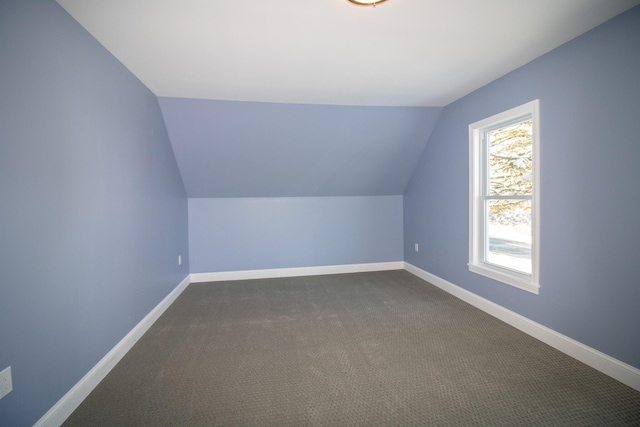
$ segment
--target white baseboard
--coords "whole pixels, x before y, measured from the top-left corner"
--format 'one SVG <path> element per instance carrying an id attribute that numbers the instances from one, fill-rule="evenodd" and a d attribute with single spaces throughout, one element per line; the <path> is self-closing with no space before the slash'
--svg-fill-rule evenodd
<path id="1" fill-rule="evenodd" d="M 396 270 L 401 270 L 405 268 L 405 264 L 402 260 L 397 262 L 389 262 L 341 265 L 289 268 L 252 270 L 201 273 L 191 273 L 191 283 L 256 279 L 290 277 L 335 274 Z"/>
<path id="2" fill-rule="evenodd" d="M 562 352 L 609 376 L 634 389 L 640 391 L 640 370 L 564 335 L 490 301 L 415 266 L 405 262 L 405 270 L 485 312 L 526 333 Z"/>
<path id="3" fill-rule="evenodd" d="M 190 278 L 188 274 L 176 287 L 172 292 L 168 295 L 150 312 L 77 383 L 36 423 L 33 427 L 59 427 L 94 389 L 152 325 L 186 288 L 190 282 Z"/>

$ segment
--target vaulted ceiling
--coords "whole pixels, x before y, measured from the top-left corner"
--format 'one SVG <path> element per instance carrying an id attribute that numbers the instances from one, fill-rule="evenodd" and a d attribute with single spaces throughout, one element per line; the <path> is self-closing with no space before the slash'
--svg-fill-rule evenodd
<path id="1" fill-rule="evenodd" d="M 526 63 L 637 4 L 639 0 L 390 0 L 373 8 L 357 6 L 344 0 L 57 0 L 61 5 L 158 96 L 227 100 L 318 104 L 408 106 L 443 106 Z"/>
<path id="2" fill-rule="evenodd" d="M 373 8 L 356 6 L 346 0 L 57 0 L 78 22 L 159 97 L 161 109 L 189 197 L 245 197 L 336 196 L 402 194 L 440 113 L 440 108 L 532 60 L 640 3 L 634 0 L 389 0 Z"/>

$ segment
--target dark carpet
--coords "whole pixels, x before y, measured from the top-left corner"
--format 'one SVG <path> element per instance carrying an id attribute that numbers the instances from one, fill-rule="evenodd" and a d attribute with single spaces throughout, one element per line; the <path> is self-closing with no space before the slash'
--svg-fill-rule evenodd
<path id="1" fill-rule="evenodd" d="M 384 272 L 191 284 L 69 418 L 64 426 L 388 426 L 397 425 L 478 426 L 604 426 L 640 425 L 640 393 L 577 361 L 402 270 Z"/>

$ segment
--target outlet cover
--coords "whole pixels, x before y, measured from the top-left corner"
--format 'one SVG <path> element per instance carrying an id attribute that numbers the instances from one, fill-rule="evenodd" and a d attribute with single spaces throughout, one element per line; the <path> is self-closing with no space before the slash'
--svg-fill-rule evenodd
<path id="1" fill-rule="evenodd" d="M 415 252 L 419 252 L 419 244 L 417 243 L 415 243 Z"/>
<path id="2" fill-rule="evenodd" d="M 11 367 L 8 367 L 1 372 L 0 373 L 0 399 L 7 395 L 8 393 L 12 391 Z"/>
<path id="3" fill-rule="evenodd" d="M 181 257 L 181 255 L 179 255 L 178 260 L 178 265 L 180 266 L 182 262 Z"/>

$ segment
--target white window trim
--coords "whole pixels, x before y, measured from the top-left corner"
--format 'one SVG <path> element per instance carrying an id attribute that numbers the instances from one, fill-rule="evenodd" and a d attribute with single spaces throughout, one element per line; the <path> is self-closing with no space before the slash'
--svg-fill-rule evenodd
<path id="1" fill-rule="evenodd" d="M 468 266 L 470 271 L 535 294 L 539 294 L 539 257 L 540 241 L 539 237 L 540 211 L 540 142 L 539 137 L 540 133 L 539 100 L 535 100 L 469 125 L 469 208 L 469 262 Z M 485 229 L 484 218 L 484 202 L 482 198 L 483 166 L 482 135 L 490 128 L 495 128 L 504 123 L 511 122 L 531 115 L 533 125 L 532 132 L 533 187 L 532 202 L 532 274 L 529 275 L 484 262 Z"/>

